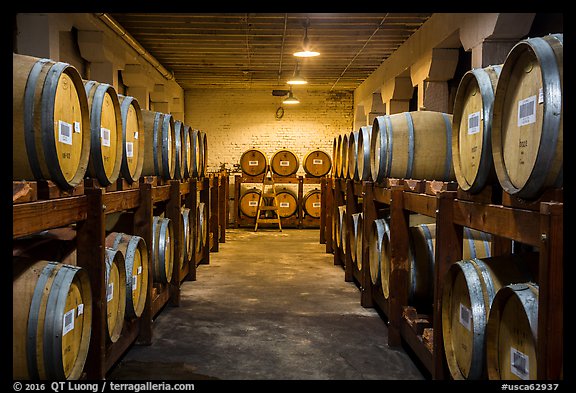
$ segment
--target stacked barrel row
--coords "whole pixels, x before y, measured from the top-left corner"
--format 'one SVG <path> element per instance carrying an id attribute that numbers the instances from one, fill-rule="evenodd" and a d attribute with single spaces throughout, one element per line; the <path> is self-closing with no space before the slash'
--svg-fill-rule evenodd
<path id="1" fill-rule="evenodd" d="M 297 155 L 292 151 L 285 149 L 278 150 L 268 159 L 264 152 L 253 147 L 244 152 L 240 159 L 240 168 L 243 174 L 249 176 L 256 176 L 265 174 L 268 169 L 276 176 L 275 180 L 281 184 L 282 178 L 295 175 L 300 167 L 300 161 Z M 305 214 L 314 218 L 320 218 L 321 212 L 321 191 L 317 188 L 310 189 L 303 195 L 302 201 L 298 201 L 298 191 L 287 186 L 276 187 L 279 208 L 278 213 L 281 218 L 287 218 L 297 215 L 300 203 Z M 332 166 L 332 160 L 329 154 L 319 149 L 315 149 L 308 152 L 302 160 L 302 166 L 306 174 L 311 178 L 319 178 L 329 174 Z M 245 187 L 241 192 L 239 203 L 240 211 L 249 218 L 256 218 L 259 198 L 261 190 L 256 187 Z M 271 200 L 264 202 L 272 204 Z"/>
<path id="2" fill-rule="evenodd" d="M 527 200 L 537 199 L 548 188 L 560 188 L 563 184 L 563 124 L 562 120 L 563 60 L 563 34 L 551 35 L 523 40 L 513 47 L 504 64 L 469 70 L 463 77 L 458 88 L 452 115 L 446 113 L 426 111 L 401 113 L 376 117 L 371 126 L 362 126 L 359 130 L 337 136 L 333 141 L 334 166 L 332 172 L 333 177 L 360 180 L 368 180 L 380 183 L 386 178 L 418 179 L 447 181 L 456 180 L 462 190 L 475 194 L 481 192 L 486 186 L 498 184 L 509 194 Z"/>
<path id="3" fill-rule="evenodd" d="M 73 188 L 86 178 L 95 178 L 100 186 L 109 186 L 121 177 L 129 183 L 138 183 L 142 176 L 157 176 L 166 180 L 200 178 L 206 175 L 207 145 L 206 134 L 173 119 L 172 115 L 141 109 L 135 97 L 119 95 L 111 85 L 82 79 L 75 68 L 66 63 L 14 54 L 13 117 L 13 180 L 50 180 L 64 190 Z M 80 379 L 87 358 L 91 335 L 93 294 L 99 288 L 91 288 L 86 271 L 77 265 L 75 229 L 61 228 L 69 233 L 66 240 L 53 233 L 56 229 L 33 235 L 30 241 L 36 245 L 16 254 L 13 261 L 13 308 L 15 312 L 13 320 L 13 378 L 18 379 Z M 172 234 L 170 219 L 154 215 L 152 234 L 152 256 L 148 255 L 147 245 L 142 237 L 118 231 L 107 230 L 104 266 L 105 282 L 106 336 L 110 344 L 119 340 L 125 321 L 141 317 L 147 299 L 148 269 L 155 284 L 170 282 L 174 262 L 182 265 L 191 260 L 193 252 L 207 246 L 208 206 L 202 202 L 197 205 L 196 223 L 190 222 L 190 208 L 182 207 L 182 233 Z M 177 235 L 184 246 L 180 255 L 174 255 L 174 239 Z M 107 225 L 117 223 L 121 215 L 106 215 Z M 46 241 L 54 245 L 47 248 Z"/>
<path id="4" fill-rule="evenodd" d="M 333 139 L 334 162 L 333 177 L 382 183 L 388 178 L 457 181 L 459 189 L 473 196 L 494 187 L 527 202 L 538 200 L 547 190 L 563 188 L 563 103 L 563 34 L 521 40 L 510 50 L 504 63 L 468 71 L 459 83 L 452 115 L 435 112 L 409 112 L 377 117 L 371 125 Z M 536 379 L 538 364 L 537 354 L 538 310 L 539 296 L 537 254 L 530 250 L 514 250 L 512 255 L 490 256 L 491 235 L 464 227 L 462 260 L 452 264 L 442 281 L 441 304 L 442 332 L 434 332 L 442 335 L 448 368 L 453 379 Z M 361 242 L 368 243 L 370 275 L 373 285 L 381 285 L 384 298 L 389 297 L 389 250 L 390 228 L 386 212 L 379 212 L 376 220 L 370 224 L 369 239 L 362 239 L 362 212 L 346 216 L 344 204 L 333 218 L 334 245 L 346 248 L 348 235 L 351 250 L 345 250 L 361 270 Z M 432 310 L 431 279 L 435 241 L 435 224 L 410 225 L 409 276 L 409 302 L 425 312 Z"/>
<path id="5" fill-rule="evenodd" d="M 137 182 L 141 176 L 159 176 L 166 180 L 202 177 L 206 175 L 207 151 L 207 141 L 205 132 L 193 129 L 169 114 L 142 109 L 134 97 L 121 95 L 109 84 L 83 79 L 74 67 L 66 63 L 16 54 L 13 57 L 13 180 L 51 180 L 64 190 L 77 186 L 86 177 L 95 179 L 104 187 L 114 183 L 120 176 L 130 183 Z"/>

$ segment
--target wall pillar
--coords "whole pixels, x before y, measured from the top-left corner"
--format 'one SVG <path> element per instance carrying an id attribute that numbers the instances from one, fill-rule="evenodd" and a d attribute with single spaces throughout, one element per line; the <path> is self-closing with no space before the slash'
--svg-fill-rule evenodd
<path id="1" fill-rule="evenodd" d="M 386 113 L 389 115 L 409 111 L 409 102 L 413 94 L 413 86 L 408 72 L 405 72 L 400 75 L 385 82 L 381 89 L 382 102 L 385 103 Z"/>

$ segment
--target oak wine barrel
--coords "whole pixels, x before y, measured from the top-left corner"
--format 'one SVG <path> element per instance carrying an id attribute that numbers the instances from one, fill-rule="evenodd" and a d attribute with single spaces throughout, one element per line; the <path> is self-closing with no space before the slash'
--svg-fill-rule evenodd
<path id="1" fill-rule="evenodd" d="M 525 253 L 520 254 L 480 259 L 476 258 L 457 262 L 451 265 L 445 276 L 442 297 L 442 333 L 445 351 L 445 355 L 449 370 L 454 379 L 480 379 L 485 377 L 485 342 L 486 326 L 492 302 L 499 289 L 508 284 L 531 281 L 533 271 L 528 265 L 538 263 L 538 253 Z"/>
<path id="2" fill-rule="evenodd" d="M 333 178 L 336 177 L 337 159 L 337 151 L 339 146 L 338 143 L 338 137 L 334 137 L 333 142 L 332 154 L 333 164 L 331 170 L 331 175 Z"/>
<path id="3" fill-rule="evenodd" d="M 493 160 L 499 183 L 507 193 L 523 199 L 536 199 L 546 188 L 560 188 L 563 184 L 563 34 L 552 34 L 547 36 L 526 39 L 519 42 L 510 50 L 502 67 L 495 94 L 494 101 L 492 133 L 492 148 Z"/>
<path id="4" fill-rule="evenodd" d="M 527 282 L 507 285 L 501 288 L 494 297 L 488 319 L 486 330 L 486 366 L 489 379 L 504 380 L 536 380 L 538 364 L 537 350 L 539 288 L 537 284 Z"/>
<path id="5" fill-rule="evenodd" d="M 270 168 L 275 175 L 282 176 L 290 176 L 295 174 L 298 170 L 300 165 L 299 160 L 295 153 L 289 150 L 285 149 L 281 149 L 273 154 L 270 160 Z"/>
<path id="6" fill-rule="evenodd" d="M 192 132 L 191 127 L 183 123 L 182 125 L 184 132 L 182 143 L 183 147 L 182 161 L 184 169 L 184 173 L 183 178 L 187 179 L 191 178 L 193 154 L 194 154 L 192 143 Z"/>
<path id="7" fill-rule="evenodd" d="M 312 189 L 307 192 L 303 197 L 302 201 L 302 205 L 304 213 L 314 218 L 320 218 L 321 214 L 321 191 L 318 189 Z"/>
<path id="8" fill-rule="evenodd" d="M 254 148 L 246 150 L 241 156 L 240 161 L 240 166 L 242 173 L 251 176 L 257 176 L 266 173 L 268 166 L 268 161 L 265 153 L 258 149 Z"/>
<path id="9" fill-rule="evenodd" d="M 259 200 L 261 192 L 258 188 L 253 188 L 244 191 L 241 195 L 239 202 L 239 206 L 241 213 L 250 218 L 255 218 L 257 213 Z"/>
<path id="10" fill-rule="evenodd" d="M 175 160 L 174 179 L 181 180 L 185 178 L 185 160 L 184 156 L 187 154 L 186 135 L 185 136 L 186 131 L 185 126 L 183 122 L 179 120 L 175 120 L 174 123 L 175 149 Z"/>
<path id="11" fill-rule="evenodd" d="M 200 202 L 197 207 L 197 232 L 198 234 L 196 244 L 196 251 L 200 252 L 203 248 L 208 246 L 209 221 L 209 217 L 208 206 L 204 202 Z"/>
<path id="12" fill-rule="evenodd" d="M 371 180 L 370 155 L 370 149 L 372 130 L 372 125 L 368 126 L 364 126 L 360 127 L 358 139 L 358 147 L 356 159 L 357 174 L 354 178 L 354 180 L 358 180 L 367 181 Z"/>
<path id="13" fill-rule="evenodd" d="M 176 162 L 176 154 L 174 120 L 172 115 L 143 109 L 142 112 L 144 122 L 145 142 L 145 151 L 142 175 L 147 176 L 158 176 L 166 180 L 174 179 Z"/>
<path id="14" fill-rule="evenodd" d="M 363 213 L 355 213 L 351 215 L 350 242 L 350 250 L 352 262 L 355 263 L 359 271 L 362 270 L 362 265 L 363 257 L 362 253 L 363 231 Z"/>
<path id="15" fill-rule="evenodd" d="M 369 251 L 369 265 L 371 281 L 373 285 L 376 285 L 381 278 L 380 275 L 382 268 L 382 254 L 386 251 L 382 249 L 383 245 L 384 236 L 389 237 L 389 227 L 387 221 L 383 218 L 374 220 L 371 226 L 371 230 L 369 233 L 368 243 Z"/>
<path id="16" fill-rule="evenodd" d="M 191 209 L 181 206 L 182 223 L 183 231 L 184 236 L 182 250 L 183 251 L 184 263 L 189 262 L 192 258 L 194 250 L 194 246 L 195 234 L 194 230 L 195 228 L 195 223 L 192 223 L 191 218 Z"/>
<path id="17" fill-rule="evenodd" d="M 51 180 L 63 189 L 70 189 L 76 186 L 83 180 L 87 170 L 90 156 L 90 112 L 83 82 L 76 68 L 67 63 L 59 62 L 22 55 L 13 54 L 13 111 L 12 122 L 13 126 L 12 155 L 13 180 Z"/>
<path id="18" fill-rule="evenodd" d="M 108 337 L 111 342 L 116 342 L 120 337 L 124 323 L 125 312 L 126 308 L 126 273 L 125 260 L 123 254 L 117 249 L 105 248 L 105 262 L 106 268 L 105 272 L 106 292 L 106 301 L 107 327 Z"/>
<path id="19" fill-rule="evenodd" d="M 346 235 L 346 225 L 345 221 L 346 213 L 346 205 L 341 205 L 343 206 L 338 206 L 338 213 L 336 225 L 336 232 L 337 246 L 344 250 L 345 244 L 344 240 Z"/>
<path id="20" fill-rule="evenodd" d="M 345 133 L 342 137 L 340 151 L 340 170 L 339 177 L 342 178 L 346 178 L 348 173 L 348 155 L 349 139 L 349 135 Z"/>
<path id="21" fill-rule="evenodd" d="M 205 132 L 199 131 L 198 135 L 199 141 L 199 164 L 200 162 L 199 169 L 199 177 L 207 177 L 208 175 L 207 169 L 208 163 L 208 145 L 207 136 Z"/>
<path id="22" fill-rule="evenodd" d="M 90 111 L 90 126 L 91 140 L 90 157 L 86 176 L 97 179 L 100 185 L 107 186 L 115 182 L 119 176 L 122 164 L 123 148 L 122 118 L 118 95 L 113 86 L 95 81 L 83 81 Z"/>
<path id="23" fill-rule="evenodd" d="M 338 135 L 336 141 L 336 150 L 334 156 L 333 154 L 334 160 L 334 167 L 333 177 L 336 178 L 341 178 L 342 168 L 341 150 L 342 146 L 342 135 Z"/>
<path id="24" fill-rule="evenodd" d="M 332 167 L 332 162 L 329 154 L 320 149 L 316 149 L 308 152 L 304 157 L 302 165 L 304 170 L 306 174 L 312 177 L 322 177 L 327 175 L 330 171 Z"/>
<path id="25" fill-rule="evenodd" d="M 169 218 L 164 218 L 154 215 L 152 232 L 153 236 L 152 251 L 152 272 L 153 281 L 159 283 L 167 283 L 171 281 L 173 271 L 174 255 L 174 248 L 173 239 L 174 239 L 172 223 Z"/>
<path id="26" fill-rule="evenodd" d="M 129 319 L 137 318 L 141 316 L 144 309 L 147 297 L 149 266 L 149 258 L 148 249 L 146 243 L 142 237 L 118 232 L 110 232 L 106 238 L 106 247 L 120 251 L 124 257 L 126 277 L 126 298 L 125 317 Z"/>
<path id="27" fill-rule="evenodd" d="M 370 152 L 370 162 L 372 179 L 379 184 L 386 178 L 398 178 L 446 181 L 454 180 L 454 172 L 452 162 L 452 114 L 430 111 L 415 111 L 375 117 L 373 121 Z"/>
<path id="28" fill-rule="evenodd" d="M 121 116 L 122 120 L 123 148 L 122 162 L 120 172 L 121 176 L 130 183 L 137 182 L 142 174 L 142 169 L 144 161 L 145 137 L 142 113 L 139 103 L 134 97 L 121 95 L 118 95 L 120 106 Z"/>
<path id="29" fill-rule="evenodd" d="M 485 68 L 473 69 L 465 73 L 459 84 L 455 99 L 452 123 L 452 154 L 455 176 L 460 188 L 471 193 L 477 193 L 482 190 L 488 185 L 497 182 L 497 179 L 493 164 L 491 140 L 494 93 L 502 67 L 501 65 L 492 65 Z"/>
<path id="30" fill-rule="evenodd" d="M 291 189 L 287 187 L 280 187 L 276 189 L 276 195 L 278 203 L 278 215 L 282 218 L 287 218 L 298 214 L 298 194 Z"/>
<path id="31" fill-rule="evenodd" d="M 347 179 L 351 179 L 358 178 L 357 162 L 358 146 L 359 131 L 352 131 L 348 137 L 348 150 L 347 155 L 348 169 L 344 177 Z"/>
<path id="32" fill-rule="evenodd" d="M 200 131 L 196 129 L 192 129 L 190 126 L 189 130 L 190 138 L 190 143 L 189 147 L 190 153 L 190 160 L 188 164 L 189 170 L 189 177 L 194 178 L 198 178 L 201 171 L 201 165 L 202 165 L 200 153 Z"/>
<path id="33" fill-rule="evenodd" d="M 12 317 L 13 345 L 13 380 L 73 380 L 81 377 L 87 357 L 91 335 L 92 315 L 92 300 L 90 282 L 87 272 L 81 268 L 52 261 L 13 257 L 13 313 Z"/>

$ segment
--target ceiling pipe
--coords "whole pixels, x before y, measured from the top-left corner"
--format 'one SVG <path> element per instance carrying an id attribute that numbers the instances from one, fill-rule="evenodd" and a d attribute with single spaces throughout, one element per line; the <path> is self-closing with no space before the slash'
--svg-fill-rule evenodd
<path id="1" fill-rule="evenodd" d="M 175 80 L 174 73 L 168 70 L 133 38 L 122 26 L 109 15 L 106 13 L 95 13 L 96 16 L 102 21 L 132 48 L 145 60 L 157 70 L 162 76 L 168 80 Z"/>

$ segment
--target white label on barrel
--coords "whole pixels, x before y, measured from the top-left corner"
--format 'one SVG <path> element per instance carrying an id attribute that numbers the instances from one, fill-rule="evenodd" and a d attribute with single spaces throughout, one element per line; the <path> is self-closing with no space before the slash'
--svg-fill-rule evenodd
<path id="1" fill-rule="evenodd" d="M 480 132 L 480 124 L 481 112 L 476 112 L 468 115 L 468 134 L 470 135 L 475 134 Z"/>
<path id="2" fill-rule="evenodd" d="M 321 206 L 321 202 L 314 202 L 313 205 L 314 208 L 320 208 Z"/>
<path id="3" fill-rule="evenodd" d="M 138 275 L 142 273 L 142 266 L 139 266 L 137 270 L 137 273 Z"/>
<path id="4" fill-rule="evenodd" d="M 131 142 L 126 142 L 126 154 L 127 158 L 132 158 L 133 156 L 133 143 Z"/>
<path id="5" fill-rule="evenodd" d="M 535 109 L 537 97 L 534 95 L 518 102 L 518 127 L 534 123 L 536 122 L 536 113 Z"/>
<path id="6" fill-rule="evenodd" d="M 72 145 L 72 125 L 69 123 L 59 120 L 58 125 L 58 141 L 65 144 Z"/>
<path id="7" fill-rule="evenodd" d="M 284 208 L 288 208 L 290 207 L 290 203 L 288 202 L 280 202 L 280 206 L 278 207 Z"/>
<path id="8" fill-rule="evenodd" d="M 78 312 L 77 315 L 79 316 L 83 314 L 84 305 L 83 304 L 79 304 L 77 308 Z"/>
<path id="9" fill-rule="evenodd" d="M 323 160 L 321 159 L 313 159 L 313 165 L 321 165 L 323 164 Z"/>
<path id="10" fill-rule="evenodd" d="M 136 291 L 137 287 L 137 275 L 133 275 L 135 276 L 132 276 L 132 291 Z"/>
<path id="11" fill-rule="evenodd" d="M 465 306 L 461 303 L 460 302 L 459 319 L 460 323 L 468 330 L 471 331 L 471 310 Z"/>
<path id="12" fill-rule="evenodd" d="M 76 133 L 80 133 L 81 131 L 81 127 L 80 122 L 74 122 L 74 132 Z"/>
<path id="13" fill-rule="evenodd" d="M 74 310 L 76 309 L 73 309 L 64 314 L 63 323 L 63 330 L 62 334 L 63 336 L 67 334 L 69 332 L 74 329 Z"/>
<path id="14" fill-rule="evenodd" d="M 254 207 L 258 206 L 258 202 L 256 201 L 249 201 L 248 204 L 250 207 Z"/>
<path id="15" fill-rule="evenodd" d="M 260 161 L 249 161 L 248 165 L 251 166 L 258 166 L 259 162 Z"/>
<path id="16" fill-rule="evenodd" d="M 137 140 L 138 138 L 138 131 L 135 131 L 134 134 L 134 139 Z"/>
<path id="17" fill-rule="evenodd" d="M 102 127 L 101 130 L 101 135 L 102 145 L 108 147 L 110 147 L 110 130 L 106 128 Z"/>
<path id="18" fill-rule="evenodd" d="M 511 372 L 515 375 L 524 380 L 529 379 L 529 359 L 527 355 L 523 353 L 512 347 L 511 346 L 510 350 Z"/>
<path id="19" fill-rule="evenodd" d="M 538 104 L 543 104 L 544 100 L 543 88 L 540 88 L 539 91 L 538 100 Z"/>
<path id="20" fill-rule="evenodd" d="M 290 166 L 290 162 L 288 161 L 280 161 L 279 164 L 282 168 L 283 165 L 285 167 Z"/>
<path id="21" fill-rule="evenodd" d="M 107 302 L 109 302 L 113 299 L 114 291 L 114 285 L 113 283 L 109 283 L 107 287 Z"/>

